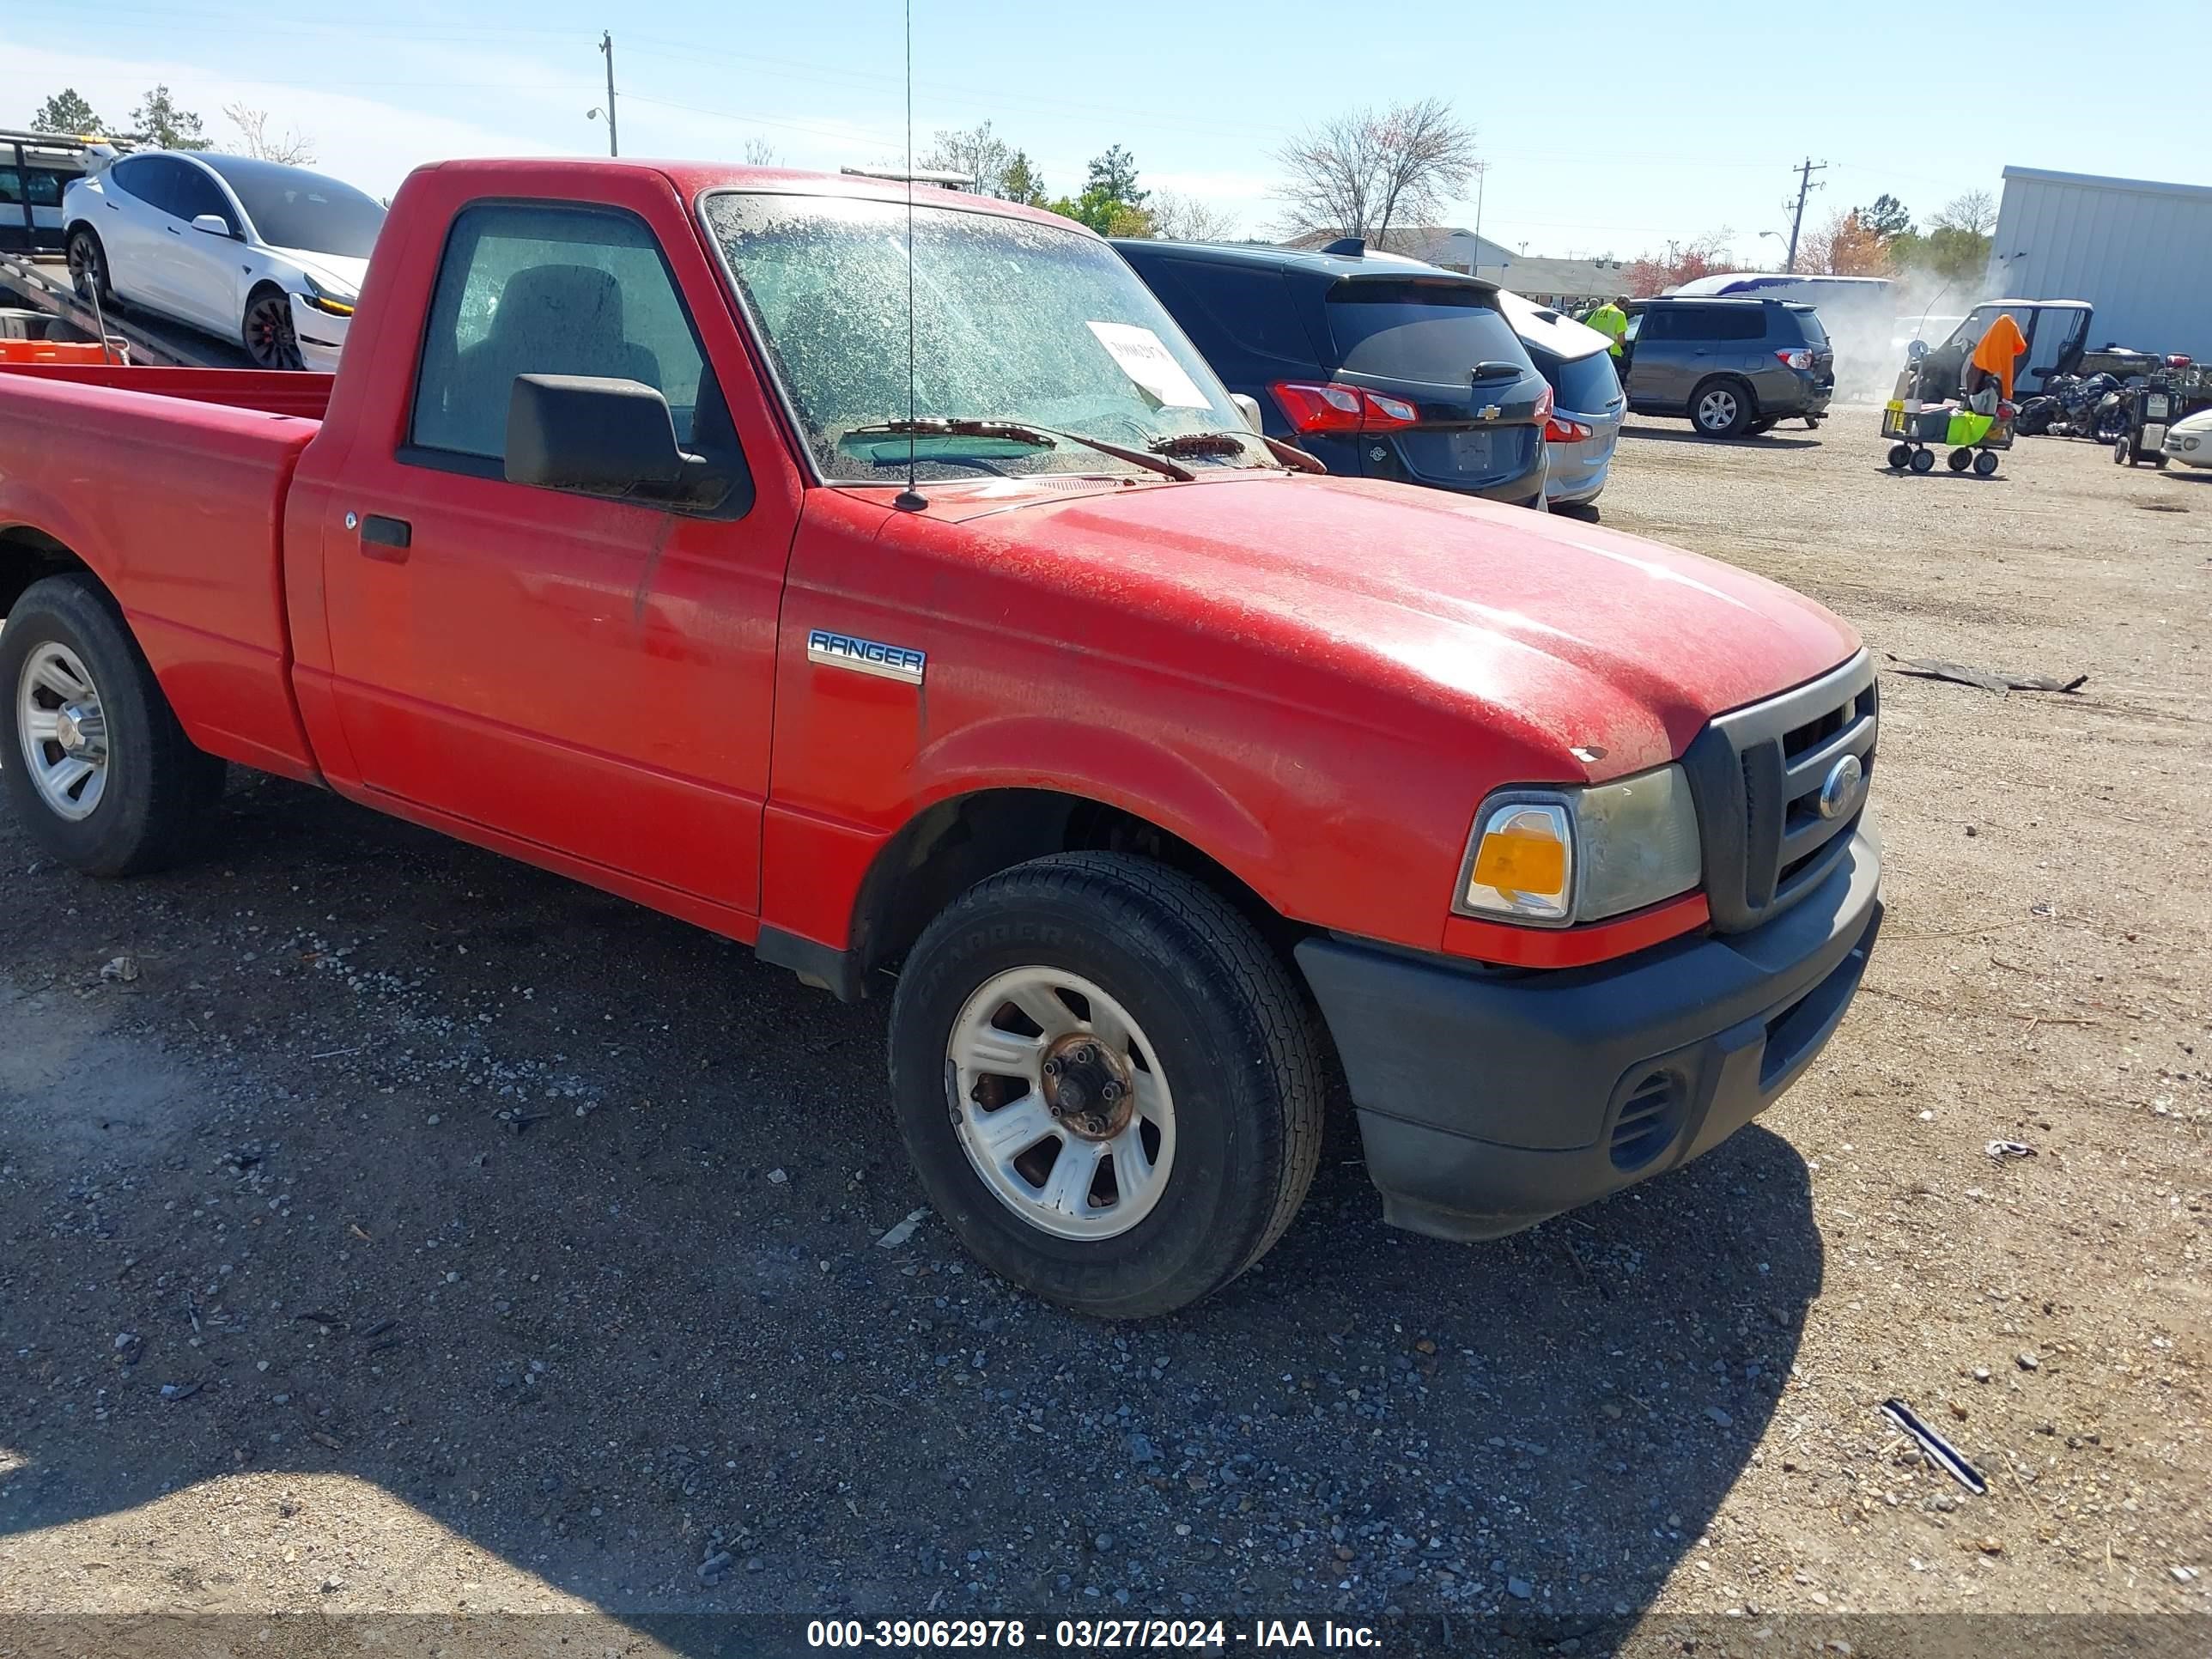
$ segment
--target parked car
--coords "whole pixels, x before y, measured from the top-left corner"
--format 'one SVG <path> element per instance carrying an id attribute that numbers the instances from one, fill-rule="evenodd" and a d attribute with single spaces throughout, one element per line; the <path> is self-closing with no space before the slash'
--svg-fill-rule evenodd
<path id="1" fill-rule="evenodd" d="M 1553 393 L 1553 411 L 1544 429 L 1547 452 L 1547 499 L 1553 508 L 1592 506 L 1605 486 L 1627 404 L 1610 355 L 1610 337 L 1553 310 L 1503 289 L 1498 295 L 1502 311 Z"/>
<path id="2" fill-rule="evenodd" d="M 1328 1079 L 1343 1077 L 1389 1219 L 1448 1239 L 1491 1238 L 1683 1164 L 1747 1124 L 1801 1076 L 1845 1015 L 1881 926 L 1881 849 L 1867 796 L 1879 721 L 1874 664 L 1851 629 L 1816 604 L 1735 567 L 1608 531 L 1368 479 L 1320 477 L 1246 427 L 1227 390 L 1130 267 L 1086 228 L 1016 204 L 721 166 L 552 160 L 454 162 L 416 172 L 399 191 L 352 347 L 335 377 L 187 370 L 0 368 L 0 793 L 46 857 L 101 877 L 137 873 L 185 855 L 228 760 L 283 775 L 712 927 L 844 999 L 889 994 L 889 1079 L 863 1123 L 897 1124 L 931 1207 L 989 1267 L 1047 1298 L 1103 1317 L 1164 1313 L 1233 1279 L 1290 1225 L 1321 1158 Z M 1454 284 L 1437 318 L 1380 319 L 1380 329 L 1488 338 L 1495 295 Z"/>
<path id="3" fill-rule="evenodd" d="M 1544 505 L 1546 456 L 1543 434 L 1553 394 L 1500 311 L 1496 284 L 1397 257 L 1368 253 L 1354 238 L 1319 252 L 1121 240 L 1115 244 L 1233 392 L 1251 397 L 1260 406 L 1265 432 L 1315 454 L 1332 473 L 1425 484 L 1521 505 Z"/>
<path id="4" fill-rule="evenodd" d="M 1826 412 L 1834 388 L 1834 355 L 1817 313 L 1810 305 L 1754 298 L 1676 299 L 1669 297 L 1632 301 L 1624 350 L 1628 364 L 1624 378 L 1630 409 L 1640 414 L 1688 417 L 1699 432 L 1717 438 L 1764 432 L 1784 418 L 1802 418 L 1813 428 Z"/>
<path id="5" fill-rule="evenodd" d="M 370 254 L 386 217 L 382 205 L 354 187 L 309 170 L 251 158 L 204 152 L 156 152 L 127 155 L 70 184 L 64 197 L 69 269 L 80 294 L 136 303 L 242 346 L 259 368 L 333 369 L 344 343 Z"/>
<path id="6" fill-rule="evenodd" d="M 2169 459 L 2193 467 L 2212 467 L 2212 409 L 2208 409 L 2179 421 L 2166 430 L 2161 453 Z"/>

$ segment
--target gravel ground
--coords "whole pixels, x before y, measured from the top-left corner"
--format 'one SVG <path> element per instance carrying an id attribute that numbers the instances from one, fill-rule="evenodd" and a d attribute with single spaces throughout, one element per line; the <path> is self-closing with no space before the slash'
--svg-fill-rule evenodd
<path id="1" fill-rule="evenodd" d="M 883 1615 L 1267 1614 L 1611 1639 L 1702 1615 L 2212 1612 L 2205 1129 L 2212 1116 L 2212 748 L 2206 708 L 2212 480 L 2123 471 L 2085 444 L 2023 442 L 1996 480 L 1885 474 L 1869 411 L 1720 446 L 1668 423 L 1631 424 L 1604 520 L 1731 559 L 1816 594 L 1895 654 L 2091 677 L 2076 695 L 2010 696 L 1890 673 L 1877 792 L 1888 843 L 1890 915 L 1864 994 L 1823 1060 L 1777 1109 L 1691 1169 L 1497 1245 L 1456 1248 L 1384 1230 L 1352 1136 L 1336 1133 L 1309 1208 L 1263 1267 L 1206 1305 L 1147 1327 L 1102 1328 L 1036 1304 L 965 1264 L 905 1173 L 884 1097 L 882 1005 L 845 1009 L 708 935 L 282 782 L 236 776 L 210 858 L 170 877 L 110 886 L 42 866 L 18 827 L 0 822 L 0 1613 L 564 1611 L 629 1651 L 655 1615 L 717 1609 Z M 1978 1498 L 1921 1462 L 1876 1411 L 1905 1398 L 1989 1476 Z"/>

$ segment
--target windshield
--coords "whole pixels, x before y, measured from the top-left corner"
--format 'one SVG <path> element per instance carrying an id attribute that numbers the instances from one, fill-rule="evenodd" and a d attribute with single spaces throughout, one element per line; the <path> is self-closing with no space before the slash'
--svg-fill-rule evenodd
<path id="1" fill-rule="evenodd" d="M 369 257 L 386 217 L 386 210 L 369 196 L 342 182 L 300 168 L 238 157 L 208 155 L 202 158 L 218 171 L 234 191 L 264 245 L 362 259 Z"/>
<path id="2" fill-rule="evenodd" d="M 1217 379 L 1144 284 L 1110 248 L 1085 233 L 988 213 L 918 204 L 914 210 L 914 416 L 920 420 L 985 420 L 1101 440 L 1136 452 L 1191 434 L 1232 434 L 1208 465 L 1273 465 Z M 871 430 L 908 417 L 907 210 L 903 203 L 725 191 L 707 199 L 702 213 L 767 346 L 776 374 L 824 477 L 839 482 L 897 483 L 907 468 L 908 440 Z M 1067 439 L 1038 442 L 940 431 L 921 438 L 915 451 L 919 475 L 940 479 L 1007 473 L 1084 472 L 1146 477 L 1144 468 Z"/>

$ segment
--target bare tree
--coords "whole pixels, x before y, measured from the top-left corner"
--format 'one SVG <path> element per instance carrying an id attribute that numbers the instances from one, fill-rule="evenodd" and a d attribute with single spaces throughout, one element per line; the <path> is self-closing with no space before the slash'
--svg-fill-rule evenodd
<path id="1" fill-rule="evenodd" d="M 1986 235 L 1994 231 L 1997 216 L 1996 204 L 1987 191 L 1977 189 L 1966 191 L 1954 198 L 1933 216 L 1932 222 L 1937 228 L 1964 230 L 1978 235 Z"/>
<path id="2" fill-rule="evenodd" d="M 1379 113 L 1368 107 L 1312 127 L 1278 152 L 1275 159 L 1287 177 L 1279 192 L 1291 228 L 1297 232 L 1328 231 L 1382 243 L 1393 225 L 1423 222 L 1465 188 L 1477 161 L 1474 129 L 1458 120 L 1449 100 L 1434 98 L 1393 105 Z"/>
<path id="3" fill-rule="evenodd" d="M 1163 190 L 1151 191 L 1145 210 L 1151 217 L 1154 234 L 1160 239 L 1184 242 L 1224 242 L 1237 240 L 1242 228 L 1236 216 L 1189 197 Z"/>
<path id="4" fill-rule="evenodd" d="M 224 106 L 223 114 L 239 131 L 244 152 L 251 157 L 288 165 L 311 165 L 317 159 L 313 139 L 294 128 L 287 128 L 281 136 L 272 137 L 268 131 L 268 112 L 238 103 Z"/>
<path id="5" fill-rule="evenodd" d="M 959 173 L 972 180 L 970 187 L 975 193 L 995 197 L 1006 196 L 1005 179 L 1014 154 L 1009 146 L 994 134 L 988 119 L 972 130 L 939 130 L 931 148 L 917 159 L 920 168 Z"/>
<path id="6" fill-rule="evenodd" d="M 753 137 L 745 141 L 742 153 L 744 164 L 750 167 L 769 167 L 780 165 L 780 153 L 774 143 L 763 137 Z"/>

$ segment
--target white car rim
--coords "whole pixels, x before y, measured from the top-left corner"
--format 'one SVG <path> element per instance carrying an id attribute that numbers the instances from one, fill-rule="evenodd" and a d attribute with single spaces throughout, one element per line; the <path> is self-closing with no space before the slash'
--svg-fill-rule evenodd
<path id="1" fill-rule="evenodd" d="M 1133 1229 L 1156 1206 L 1168 1182 L 1176 1147 L 1172 1095 L 1152 1045 L 1123 1007 L 1091 981 L 1057 968 L 1024 967 L 998 974 L 969 996 L 952 1026 L 947 1049 L 947 1078 L 954 1127 L 972 1164 L 994 1197 L 1030 1225 L 1057 1237 L 1091 1242 Z"/>
<path id="2" fill-rule="evenodd" d="M 1737 411 L 1737 403 L 1732 395 L 1723 391 L 1716 390 L 1708 393 L 1700 404 L 1699 415 L 1701 422 L 1710 429 L 1720 429 L 1734 423 Z"/>
<path id="3" fill-rule="evenodd" d="M 89 817 L 102 800 L 109 763 L 107 726 L 99 692 L 80 658 L 65 646 L 50 642 L 35 647 L 24 665 L 16 690 L 16 725 L 29 779 L 43 803 L 58 816 L 73 822 Z"/>

